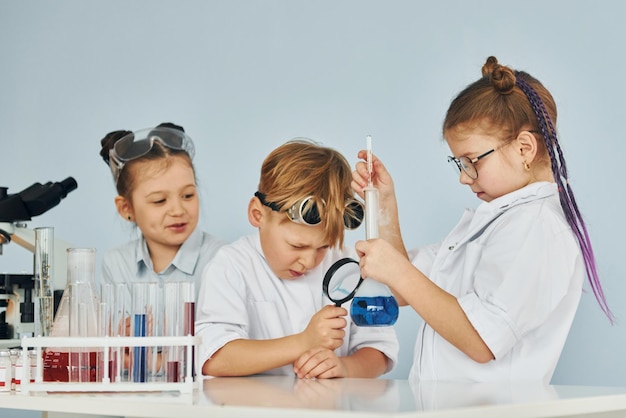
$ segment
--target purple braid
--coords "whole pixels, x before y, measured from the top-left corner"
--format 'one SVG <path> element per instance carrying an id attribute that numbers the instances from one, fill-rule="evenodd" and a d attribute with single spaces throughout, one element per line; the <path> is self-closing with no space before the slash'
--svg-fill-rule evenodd
<path id="1" fill-rule="evenodd" d="M 516 84 L 524 93 L 527 97 L 537 118 L 538 124 L 545 141 L 550 158 L 552 172 L 559 191 L 560 202 L 568 223 L 571 227 L 578 241 L 582 252 L 588 279 L 594 294 L 602 310 L 613 325 L 615 318 L 607 303 L 599 278 L 594 253 L 585 223 L 581 215 L 568 179 L 568 174 L 564 156 L 557 138 L 556 130 L 542 100 L 533 88 L 523 79 L 521 74 L 515 71 Z"/>

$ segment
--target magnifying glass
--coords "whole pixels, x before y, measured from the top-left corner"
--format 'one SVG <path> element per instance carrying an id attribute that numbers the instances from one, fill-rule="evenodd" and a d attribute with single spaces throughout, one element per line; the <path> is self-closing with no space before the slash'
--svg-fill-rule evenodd
<path id="1" fill-rule="evenodd" d="M 329 268 L 324 277 L 323 284 L 323 292 L 336 306 L 340 306 L 354 297 L 363 280 L 360 274 L 359 262 L 351 258 L 344 258 L 337 261 Z"/>

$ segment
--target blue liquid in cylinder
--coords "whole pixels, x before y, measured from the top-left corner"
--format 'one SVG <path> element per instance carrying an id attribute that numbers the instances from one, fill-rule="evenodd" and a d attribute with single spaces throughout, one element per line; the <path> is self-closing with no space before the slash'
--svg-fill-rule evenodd
<path id="1" fill-rule="evenodd" d="M 392 296 L 377 296 L 373 297 L 354 297 L 351 304 L 350 313 L 355 324 L 359 326 L 389 326 L 394 324 L 398 318 L 399 308 L 396 299 Z"/>

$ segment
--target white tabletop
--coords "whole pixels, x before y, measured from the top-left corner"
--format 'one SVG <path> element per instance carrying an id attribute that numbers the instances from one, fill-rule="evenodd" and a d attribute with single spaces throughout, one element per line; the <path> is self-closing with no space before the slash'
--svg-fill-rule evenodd
<path id="1" fill-rule="evenodd" d="M 487 384 L 437 383 L 433 382 L 413 384 L 406 380 L 362 379 L 301 380 L 290 377 L 257 376 L 241 378 L 217 378 L 204 380 L 201 387 L 192 394 L 182 395 L 176 392 L 137 393 L 32 393 L 27 395 L 16 393 L 0 393 L 0 408 L 12 408 L 26 410 L 132 417 L 265 417 L 403 417 L 555 417 L 581 414 L 594 414 L 610 411 L 621 411 L 626 417 L 626 388 L 570 386 L 547 386 L 535 383 Z"/>

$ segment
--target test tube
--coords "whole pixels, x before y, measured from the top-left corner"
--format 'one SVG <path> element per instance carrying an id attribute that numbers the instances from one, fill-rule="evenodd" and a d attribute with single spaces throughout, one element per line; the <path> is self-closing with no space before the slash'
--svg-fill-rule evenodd
<path id="1" fill-rule="evenodd" d="M 180 282 L 180 296 L 184 310 L 183 319 L 184 327 L 183 332 L 185 336 L 195 336 L 195 284 L 192 282 Z M 195 376 L 195 346 L 192 350 L 191 360 L 187 358 L 187 351 L 184 349 L 185 356 L 184 368 L 180 372 L 186 374 L 185 370 L 189 367 L 188 362 L 191 362 L 191 368 L 192 376 Z"/>
<path id="2" fill-rule="evenodd" d="M 79 382 L 86 382 L 95 381 L 95 376 L 97 375 L 96 368 L 97 370 L 96 357 L 94 348 L 80 347 L 78 348 L 79 360 Z M 89 331 L 87 316 L 87 304 L 81 301 L 78 306 L 79 310 L 79 335 L 82 337 L 89 335 Z M 93 370 L 93 378 L 91 378 L 92 374 Z"/>
<path id="3" fill-rule="evenodd" d="M 53 319 L 53 300 L 52 287 L 53 279 L 52 274 L 53 270 L 54 250 L 54 228 L 49 227 L 34 228 L 35 236 L 34 269 L 36 314 L 35 331 L 35 336 L 49 336 L 51 330 Z"/>
<path id="4" fill-rule="evenodd" d="M 147 336 L 148 318 L 149 311 L 148 290 L 148 283 L 143 282 L 133 283 L 132 298 L 131 336 L 140 337 Z M 132 351 L 133 353 L 131 361 L 132 363 L 132 382 L 145 382 L 147 379 L 147 364 L 146 347 L 135 346 Z"/>
<path id="5" fill-rule="evenodd" d="M 366 143 L 367 159 L 366 164 L 367 162 L 368 180 L 368 186 L 371 187 L 372 185 L 373 160 L 372 155 L 372 138 L 369 134 L 366 138 Z"/>
<path id="6" fill-rule="evenodd" d="M 128 286 L 124 283 L 118 283 L 114 285 L 115 301 L 112 310 L 111 327 L 112 325 L 112 335 L 117 336 L 130 336 L 130 318 L 128 314 L 130 306 L 130 292 Z M 117 346 L 114 350 L 113 355 L 114 372 L 112 375 L 113 380 L 117 382 L 121 382 L 127 373 L 128 369 L 125 365 L 130 362 L 130 356 L 126 356 L 126 348 Z"/>
<path id="7" fill-rule="evenodd" d="M 79 337 L 79 305 L 77 296 L 78 291 L 76 283 L 68 283 L 69 294 L 69 313 L 68 317 L 69 327 L 69 337 Z M 69 382 L 80 382 L 80 373 L 79 348 L 70 346 L 68 356 L 68 370 Z"/>
<path id="8" fill-rule="evenodd" d="M 169 282 L 165 284 L 165 298 L 164 302 L 165 310 L 165 316 L 164 321 L 166 325 L 164 332 L 166 336 L 181 336 L 183 329 L 183 317 L 180 300 L 179 292 L 180 282 Z M 166 381 L 171 382 L 179 382 L 181 370 L 180 364 L 182 359 L 182 352 L 179 346 L 169 346 L 164 349 L 163 353 L 165 364 Z"/>
<path id="9" fill-rule="evenodd" d="M 143 337 L 151 335 L 155 335 L 155 310 L 157 303 L 157 292 L 158 286 L 156 282 L 138 282 L 133 284 L 133 313 L 131 321 L 131 334 L 135 337 Z M 132 382 L 146 382 L 148 378 L 148 369 L 149 363 L 147 347 L 138 346 L 133 348 L 132 365 Z"/>
<path id="10" fill-rule="evenodd" d="M 110 283 L 102 283 L 100 290 L 100 301 L 98 315 L 98 336 L 103 337 L 108 336 L 112 336 L 112 318 L 115 298 L 114 285 Z M 97 382 L 108 382 L 112 381 L 112 376 L 115 369 L 113 358 L 113 350 L 109 348 L 105 348 L 109 353 L 107 365 L 105 362 L 105 354 L 104 350 L 98 351 L 98 365 Z"/>
<path id="11" fill-rule="evenodd" d="M 163 311 L 164 287 L 155 282 L 149 286 L 149 299 L 151 303 L 151 307 L 148 319 L 148 336 L 164 336 L 164 311 Z M 152 346 L 149 348 L 148 363 L 148 377 L 150 381 L 159 381 L 162 377 L 161 357 L 163 347 L 159 346 Z"/>
<path id="12" fill-rule="evenodd" d="M 379 201 L 378 190 L 373 186 L 372 179 L 373 164 L 372 149 L 372 138 L 369 134 L 366 139 L 367 141 L 367 168 L 369 177 L 368 178 L 368 186 L 364 188 L 365 206 L 366 239 L 378 238 L 378 223 Z"/>

